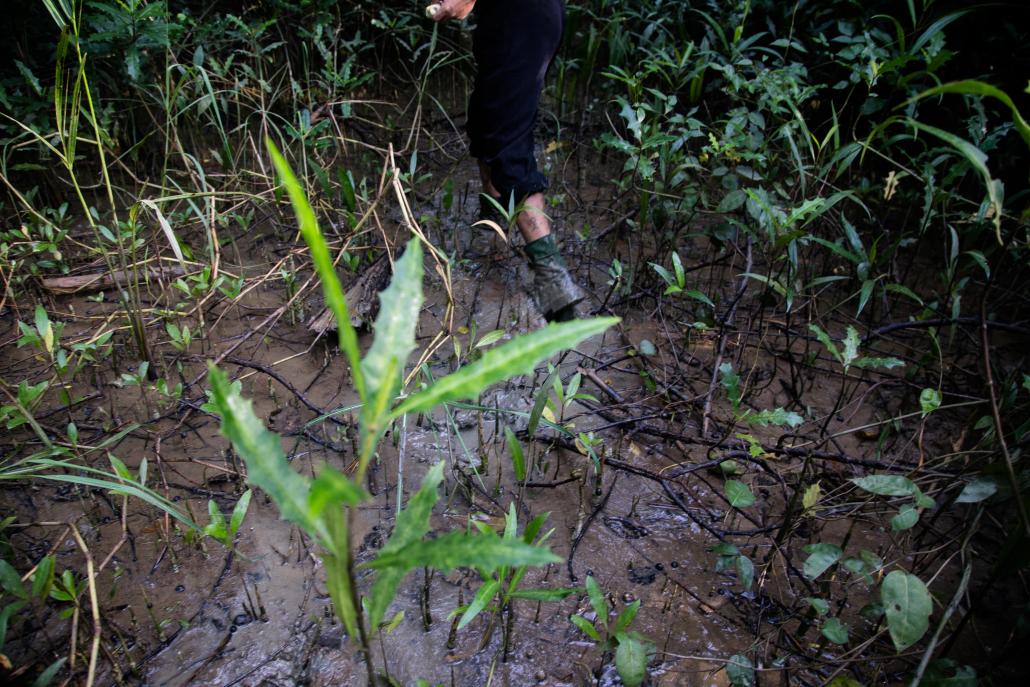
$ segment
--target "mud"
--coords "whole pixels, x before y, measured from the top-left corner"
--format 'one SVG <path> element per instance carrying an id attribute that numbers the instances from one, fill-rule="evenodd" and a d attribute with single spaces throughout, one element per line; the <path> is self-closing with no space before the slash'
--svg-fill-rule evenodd
<path id="1" fill-rule="evenodd" d="M 569 404 L 560 420 L 601 437 L 599 452 L 608 462 L 598 480 L 590 460 L 551 430 L 526 443 L 538 466 L 522 504 L 522 520 L 547 512 L 553 550 L 567 562 L 528 575 L 527 586 L 573 586 L 594 575 L 617 610 L 638 599 L 643 603 L 634 628 L 656 642 L 652 685 L 725 685 L 724 659 L 752 648 L 757 637 L 789 646 L 805 619 L 789 608 L 792 599 L 812 593 L 785 564 L 770 564 L 761 583 L 744 592 L 732 570 L 717 570 L 712 546 L 722 538 L 734 541 L 757 563 L 769 556 L 790 493 L 782 480 L 801 470 L 799 454 L 769 454 L 749 462 L 721 389 L 710 395 L 713 369 L 731 359 L 753 392 L 746 401 L 753 407 L 796 406 L 793 389 L 804 388 L 804 405 L 818 415 L 835 406 L 838 390 L 823 377 L 827 365 L 790 322 L 758 323 L 762 309 L 751 294 L 738 306 L 738 327 L 721 347 L 714 329 L 695 330 L 687 307 L 665 312 L 639 290 L 611 288 L 607 270 L 613 256 L 638 267 L 655 245 L 621 232 L 614 201 L 601 186 L 555 207 L 574 269 L 596 299 L 628 312 L 624 324 L 555 361 L 566 382 L 581 366 L 592 370 L 600 384 L 584 376 L 582 389 L 597 399 Z M 332 611 L 318 557 L 298 530 L 281 521 L 263 495 L 256 494 L 233 552 L 210 540 L 195 542 L 151 508 L 129 501 L 122 541 L 123 499 L 103 492 L 45 485 L 4 488 L 4 511 L 31 525 L 9 533 L 13 546 L 30 562 L 53 549 L 60 568 L 82 568 L 83 557 L 61 523 L 75 521 L 97 561 L 114 553 L 98 580 L 104 622 L 101 684 L 184 685 L 363 685 L 365 671 Z M 217 420 L 202 410 L 204 361 L 249 338 L 221 365 L 240 380 L 258 415 L 280 434 L 296 469 L 312 474 L 322 464 L 347 469 L 353 432 L 348 413 L 310 429 L 306 424 L 322 412 L 353 404 L 343 359 L 326 340 L 314 340 L 302 323 L 316 306 L 310 299 L 250 336 L 285 299 L 282 280 L 263 279 L 291 250 L 288 228 L 269 227 L 243 251 L 244 264 L 226 266 L 260 284 L 237 301 L 205 311 L 206 337 L 184 355 L 163 347 L 162 374 L 187 386 L 181 402 L 115 382 L 135 365 L 127 337 L 119 335 L 111 363 L 92 379 L 76 379 L 70 395 L 89 399 L 66 412 L 55 406 L 41 422 L 56 435 L 73 418 L 87 446 L 132 421 L 142 424 L 111 450 L 134 470 L 147 458 L 152 482 L 203 523 L 209 497 L 227 513 L 244 488 L 241 466 L 218 433 Z M 571 613 L 591 613 L 584 593 L 558 603 L 516 602 L 514 636 L 506 654 L 496 620 L 486 612 L 451 639 L 452 611 L 475 594 L 475 573 L 409 574 L 391 611 L 405 614 L 395 629 L 374 639 L 376 666 L 401 684 L 484 685 L 618 685 L 611 662 L 567 620 Z M 485 393 L 480 403 L 498 412 L 438 411 L 431 417 L 412 418 L 385 441 L 369 485 L 376 497 L 358 517 L 359 561 L 372 558 L 391 531 L 398 494 L 410 496 L 431 464 L 442 459 L 451 467 L 432 529 L 446 532 L 476 517 L 498 524 L 516 491 L 502 427 L 525 431 L 525 416 L 547 373 L 542 370 Z M 454 266 L 455 338 L 467 356 L 472 324 L 480 335 L 498 327 L 513 336 L 543 323 L 523 288 L 529 283 L 524 264 L 494 233 L 473 228 L 476 202 L 464 196 L 447 212 L 435 193 L 416 206 L 416 215 L 441 218 L 426 225 L 432 239 L 457 250 Z M 875 433 L 843 433 L 826 448 L 825 480 L 863 474 L 870 462 L 917 461 L 921 451 L 946 447 L 942 437 L 917 446 L 900 434 L 883 437 Z M 904 381 L 872 375 L 853 382 L 861 390 L 828 420 L 829 432 L 874 424 L 910 406 Z M 46 663 L 66 652 L 71 625 L 49 608 L 8 639 L 8 652 L 23 664 Z M 721 303 L 731 302 L 743 267 L 742 256 L 694 238 L 688 247 L 704 266 L 691 276 Z M 735 457 L 759 501 L 755 508 L 734 512 L 721 497 L 723 477 L 716 469 L 680 473 L 683 467 Z M 65 337 L 84 336 L 117 308 L 75 296 L 58 299 L 50 317 L 68 322 Z M 39 378 L 47 366 L 26 349 L 14 349 L 15 316 L 3 317 L 4 379 Z M 427 260 L 427 303 L 420 322 L 419 339 L 426 344 L 446 323 L 446 291 Z M 849 519 L 845 508 L 823 532 L 888 555 L 891 537 Z M 777 428 L 742 428 L 766 447 L 803 445 L 805 440 Z M 434 376 L 456 367 L 454 347 L 449 341 L 428 360 Z M 608 240 L 576 239 L 573 232 L 588 225 Z M 786 667 L 769 666 L 768 680 L 787 680 Z M 862 592 L 854 593 L 847 613 L 861 608 Z M 386 236 L 401 236 L 395 221 Z M 263 371 L 272 369 L 290 389 Z M 154 301 L 174 299 L 168 289 Z"/>

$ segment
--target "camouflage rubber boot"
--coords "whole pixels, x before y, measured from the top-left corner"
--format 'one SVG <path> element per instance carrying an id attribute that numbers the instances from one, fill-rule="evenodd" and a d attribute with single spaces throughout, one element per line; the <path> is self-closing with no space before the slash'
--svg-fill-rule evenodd
<path id="1" fill-rule="evenodd" d="M 525 249 L 534 278 L 533 293 L 541 311 L 549 322 L 561 322 L 575 319 L 575 305 L 585 299 L 585 294 L 575 282 L 562 259 L 553 235 L 551 234 L 527 244 Z"/>

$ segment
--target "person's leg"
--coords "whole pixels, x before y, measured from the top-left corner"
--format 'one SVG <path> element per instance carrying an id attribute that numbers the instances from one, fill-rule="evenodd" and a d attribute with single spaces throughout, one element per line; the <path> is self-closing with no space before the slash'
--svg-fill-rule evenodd
<path id="1" fill-rule="evenodd" d="M 523 208 L 516 218 L 534 274 L 534 292 L 547 319 L 570 319 L 574 304 L 583 299 L 583 294 L 569 275 L 553 237 L 551 223 L 544 210 L 545 179 L 537 167 L 534 151 L 533 131 L 546 71 L 560 43 L 564 9 L 561 0 L 524 0 L 518 4 L 497 0 L 481 0 L 476 9 L 478 25 L 474 39 L 474 50 L 478 69 L 474 91 L 469 106 L 468 132 L 471 140 L 471 154 L 479 160 L 484 191 L 505 207 L 512 199 Z"/>

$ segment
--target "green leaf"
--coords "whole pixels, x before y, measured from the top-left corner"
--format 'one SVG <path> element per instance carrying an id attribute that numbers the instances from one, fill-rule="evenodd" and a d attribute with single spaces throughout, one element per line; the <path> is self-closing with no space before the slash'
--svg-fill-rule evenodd
<path id="1" fill-rule="evenodd" d="M 215 539 L 228 546 L 230 542 L 228 540 L 228 534 L 225 525 L 225 520 L 217 504 L 213 499 L 209 499 L 208 504 L 208 510 L 210 521 L 203 529 L 204 534 Z"/>
<path id="2" fill-rule="evenodd" d="M 838 561 L 843 554 L 842 549 L 834 544 L 819 543 L 804 546 L 805 552 L 809 554 L 808 558 L 804 562 L 803 568 L 805 575 L 812 579 L 816 579 Z"/>
<path id="3" fill-rule="evenodd" d="M 956 499 L 956 503 L 977 503 L 983 501 L 992 496 L 999 490 L 996 481 L 991 478 L 980 477 L 965 485 L 962 491 Z"/>
<path id="4" fill-rule="evenodd" d="M 45 600 L 49 594 L 54 579 L 55 559 L 51 556 L 45 556 L 39 563 L 35 572 L 32 578 L 32 596 L 41 600 Z"/>
<path id="5" fill-rule="evenodd" d="M 413 568 L 427 566 L 447 571 L 460 567 L 478 568 L 492 570 L 502 566 L 543 565 L 562 560 L 547 549 L 528 545 L 518 539 L 506 540 L 493 535 L 470 535 L 460 531 L 454 531 L 432 540 L 415 542 L 395 552 L 383 553 L 366 565 L 380 570 L 394 568 L 409 570 Z"/>
<path id="6" fill-rule="evenodd" d="M 220 431 L 232 444 L 247 466 L 248 483 L 261 489 L 276 503 L 282 518 L 299 526 L 307 533 L 320 537 L 323 545 L 329 546 L 328 533 L 324 525 L 313 516 L 308 506 L 309 480 L 292 469 L 287 460 L 278 435 L 268 430 L 254 413 L 251 401 L 242 397 L 239 390 L 230 384 L 226 375 L 209 361 L 208 367 L 211 386 L 211 406 L 221 418 Z"/>
<path id="7" fill-rule="evenodd" d="M 902 360 L 892 357 L 861 357 L 853 363 L 854 366 L 862 369 L 879 368 L 891 369 L 904 366 L 905 364 Z"/>
<path id="8" fill-rule="evenodd" d="M 47 667 L 36 679 L 30 687 L 47 687 L 54 679 L 67 660 L 67 657 L 63 657 L 56 660 Z"/>
<path id="9" fill-rule="evenodd" d="M 829 604 L 826 600 L 815 597 L 810 597 L 806 599 L 819 616 L 825 616 L 829 611 Z"/>
<path id="10" fill-rule="evenodd" d="M 7 593 L 20 599 L 28 599 L 28 593 L 22 584 L 20 576 L 17 572 L 6 560 L 0 559 L 0 585 Z"/>
<path id="11" fill-rule="evenodd" d="M 822 635 L 832 642 L 839 645 L 843 645 L 847 643 L 849 638 L 849 634 L 847 626 L 842 623 L 838 618 L 834 617 L 826 620 L 821 630 Z"/>
<path id="12" fill-rule="evenodd" d="M 516 480 L 520 482 L 524 481 L 526 476 L 524 454 L 520 443 L 511 428 L 505 425 L 505 434 L 512 460 Z"/>
<path id="13" fill-rule="evenodd" d="M 409 546 L 421 541 L 428 530 L 431 511 L 438 499 L 438 487 L 443 479 L 444 462 L 439 462 L 428 471 L 420 488 L 398 516 L 393 533 L 371 565 L 375 565 L 383 557 L 396 557 Z M 368 605 L 371 626 L 375 627 L 380 623 L 389 605 L 395 596 L 397 588 L 406 574 L 414 566 L 403 564 L 387 567 L 378 573 L 369 595 Z"/>
<path id="14" fill-rule="evenodd" d="M 905 503 L 900 507 L 899 511 L 891 520 L 891 527 L 893 531 L 903 531 L 911 528 L 919 521 L 919 511 L 913 504 Z"/>
<path id="15" fill-rule="evenodd" d="M 817 338 L 824 346 L 831 355 L 839 362 L 843 363 L 843 359 L 836 345 L 825 331 L 820 327 L 813 323 L 809 323 L 809 330 L 815 334 Z"/>
<path id="16" fill-rule="evenodd" d="M 803 417 L 799 414 L 792 411 L 788 411 L 781 407 L 773 409 L 768 409 L 757 412 L 749 412 L 741 419 L 748 424 L 764 427 L 769 425 L 797 427 L 803 423 Z"/>
<path id="17" fill-rule="evenodd" d="M 320 471 L 317 477 L 312 481 L 308 495 L 308 509 L 313 517 L 318 517 L 327 507 L 340 505 L 351 506 L 356 506 L 368 498 L 368 494 L 344 474 L 329 466 L 324 466 Z"/>
<path id="18" fill-rule="evenodd" d="M 972 94 L 996 98 L 1011 110 L 1013 123 L 1028 147 L 1030 147 L 1030 126 L 1021 114 L 1012 100 L 1005 92 L 990 84 L 976 80 L 963 80 L 948 83 L 931 88 L 919 94 L 910 100 L 909 102 L 942 93 Z"/>
<path id="19" fill-rule="evenodd" d="M 754 505 L 756 499 L 748 486 L 742 482 L 731 479 L 726 481 L 725 486 L 725 495 L 730 505 L 735 508 L 746 508 Z"/>
<path id="20" fill-rule="evenodd" d="M 980 175 L 986 188 L 992 211 L 992 218 L 999 243 L 1001 239 L 1001 228 L 1000 223 L 1003 210 L 1004 198 L 1004 187 L 1001 180 L 993 178 L 987 166 L 987 155 L 973 144 L 947 131 L 925 124 L 909 117 L 906 122 L 914 128 L 924 131 L 942 140 L 956 150 Z"/>
<path id="21" fill-rule="evenodd" d="M 752 586 L 754 578 L 754 566 L 751 560 L 747 556 L 739 555 L 735 561 L 738 577 L 743 588 L 746 591 L 750 590 Z"/>
<path id="22" fill-rule="evenodd" d="M 577 615 L 573 615 L 568 619 L 579 629 L 596 642 L 601 642 L 602 640 L 601 636 L 593 624 L 581 616 Z"/>
<path id="23" fill-rule="evenodd" d="M 753 665 L 749 658 L 741 654 L 731 656 L 725 668 L 731 687 L 755 687 L 755 673 Z"/>
<path id="24" fill-rule="evenodd" d="M 395 398 L 400 388 L 405 366 L 415 345 L 415 333 L 423 300 L 422 289 L 423 268 L 421 243 L 417 237 L 409 241 L 402 257 L 394 263 L 394 273 L 388 288 L 379 295 L 381 306 L 375 324 L 373 342 L 361 364 L 368 398 L 375 398 L 382 386 L 389 386 L 388 398 Z M 392 364 L 394 373 L 388 374 Z"/>
<path id="25" fill-rule="evenodd" d="M 481 612 L 482 612 L 493 599 L 500 587 L 500 582 L 495 579 L 490 579 L 482 584 L 476 594 L 472 602 L 467 608 L 461 618 L 458 625 L 459 630 L 463 629 L 470 622 Z"/>
<path id="26" fill-rule="evenodd" d="M 647 651 L 643 643 L 633 638 L 627 637 L 619 641 L 615 657 L 616 669 L 625 687 L 639 687 L 643 682 L 647 674 Z"/>
<path id="27" fill-rule="evenodd" d="M 819 481 L 806 488 L 803 494 L 802 501 L 803 509 L 806 511 L 811 510 L 819 502 L 821 495 L 821 487 Z"/>
<path id="28" fill-rule="evenodd" d="M 917 577 L 901 570 L 894 570 L 886 576 L 881 586 L 881 600 L 884 606 L 889 632 L 896 649 L 900 653 L 920 640 L 929 628 L 929 617 L 932 611 L 932 600 L 924 583 Z"/>
<path id="29" fill-rule="evenodd" d="M 934 388 L 926 388 L 921 391 L 919 399 L 923 418 L 941 406 L 942 398 L 940 391 Z"/>
<path id="30" fill-rule="evenodd" d="M 735 411 L 738 409 L 741 400 L 740 379 L 734 370 L 731 363 L 725 362 L 719 366 L 719 372 L 721 376 L 720 383 L 725 389 L 728 399 L 731 403 Z"/>
<path id="31" fill-rule="evenodd" d="M 849 325 L 846 329 L 846 334 L 842 342 L 843 346 L 843 350 L 841 353 L 841 360 L 846 371 L 858 357 L 858 350 L 860 343 L 860 338 L 858 332 L 854 327 Z"/>
<path id="32" fill-rule="evenodd" d="M 398 417 L 406 413 L 421 412 L 444 403 L 475 398 L 493 384 L 518 375 L 529 374 L 539 362 L 562 350 L 572 347 L 588 337 L 601 332 L 618 322 L 619 318 L 608 317 L 587 319 L 557 324 L 551 324 L 530 334 L 518 337 L 484 353 L 480 359 L 437 381 L 428 388 L 410 396 L 394 410 L 393 416 Z"/>
<path id="33" fill-rule="evenodd" d="M 911 480 L 902 476 L 881 474 L 864 477 L 852 478 L 850 481 L 866 491 L 883 496 L 909 496 L 915 494 L 917 487 Z"/>
<path id="34" fill-rule="evenodd" d="M 612 631 L 613 635 L 624 632 L 629 626 L 635 618 L 642 602 L 638 599 L 624 608 L 617 617 L 613 626 Z"/>
<path id="35" fill-rule="evenodd" d="M 243 521 L 248 510 L 252 495 L 252 490 L 247 489 L 237 502 L 231 515 L 229 527 L 229 537 L 230 541 L 234 539 Z"/>
<path id="36" fill-rule="evenodd" d="M 11 617 L 22 609 L 26 605 L 26 601 L 18 600 L 7 605 L 2 609 L 0 609 L 0 650 L 2 650 L 6 640 L 7 630 Z"/>
<path id="37" fill-rule="evenodd" d="M 573 594 L 582 593 L 582 588 L 555 588 L 551 589 L 519 589 L 509 594 L 509 598 L 518 598 L 537 601 L 560 601 Z"/>
<path id="38" fill-rule="evenodd" d="M 603 592 L 593 576 L 588 575 L 585 584 L 591 605 L 599 621 L 606 629 L 608 625 L 609 608 L 604 596 Z"/>
<path id="39" fill-rule="evenodd" d="M 502 339 L 506 333 L 503 329 L 495 329 L 485 334 L 474 344 L 473 348 L 477 349 L 486 348 Z"/>
<path id="40" fill-rule="evenodd" d="M 347 357 L 356 389 L 362 401 L 368 401 L 360 360 L 357 336 L 350 319 L 345 297 L 325 240 L 319 228 L 315 214 L 304 193 L 303 188 L 285 159 L 269 137 L 265 141 L 274 165 L 285 185 L 296 215 L 301 233 L 309 247 L 314 265 L 322 285 L 327 305 L 333 313 L 337 323 L 339 345 Z"/>

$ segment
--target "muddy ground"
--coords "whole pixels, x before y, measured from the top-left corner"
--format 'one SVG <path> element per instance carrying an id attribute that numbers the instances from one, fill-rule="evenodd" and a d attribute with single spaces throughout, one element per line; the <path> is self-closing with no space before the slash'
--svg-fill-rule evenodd
<path id="1" fill-rule="evenodd" d="M 806 322 L 787 319 L 754 284 L 740 291 L 750 256 L 745 243 L 716 244 L 692 232 L 720 218 L 699 215 L 679 240 L 691 281 L 735 315 L 704 330 L 689 325 L 705 316 L 693 304 L 655 299 L 653 240 L 632 229 L 596 168 L 585 163 L 559 191 L 554 213 L 572 266 L 593 297 L 586 311 L 608 309 L 624 317 L 623 324 L 554 361 L 564 382 L 583 369 L 582 389 L 596 399 L 570 403 L 558 420 L 597 434 L 605 464 L 601 477 L 574 443 L 549 429 L 527 438 L 525 417 L 548 371 L 494 388 L 480 400 L 493 414 L 455 409 L 409 420 L 386 439 L 370 484 L 376 500 L 360 510 L 360 561 L 371 557 L 389 534 L 396 507 L 399 464 L 407 497 L 435 461 L 448 461 L 445 494 L 432 519 L 435 532 L 462 527 L 471 516 L 499 524 L 516 491 L 503 426 L 518 430 L 536 462 L 519 519 L 550 512 L 551 548 L 567 562 L 530 574 L 533 585 L 576 586 L 593 574 L 616 609 L 643 601 L 635 627 L 656 644 L 651 685 L 726 685 L 725 660 L 740 652 L 759 657 L 761 684 L 817 684 L 837 673 L 860 675 L 861 650 L 831 648 L 807 622 L 795 601 L 819 592 L 799 571 L 802 545 L 820 539 L 869 548 L 891 563 L 905 563 L 883 517 L 857 511 L 855 497 L 836 499 L 780 537 L 781 520 L 807 448 L 817 447 L 811 482 L 820 481 L 824 494 L 845 493 L 848 477 L 918 462 L 928 452 L 948 452 L 966 417 L 946 414 L 931 431 L 916 435 L 917 420 L 903 420 L 888 434 L 878 422 L 915 408 L 919 387 L 897 371 L 869 372 L 853 378 L 855 390 L 832 417 L 841 376 L 805 333 Z M 65 523 L 74 521 L 96 562 L 107 562 L 98 579 L 103 633 L 100 684 L 183 685 L 362 685 L 365 675 L 330 606 L 323 571 L 310 543 L 257 493 L 232 552 L 211 540 L 193 542 L 155 509 L 98 490 L 35 483 L 4 485 L 3 512 L 19 518 L 8 539 L 26 564 L 54 551 L 59 568 L 82 569 L 83 557 Z M 288 286 L 268 276 L 287 258 L 302 282 L 309 273 L 290 226 L 267 220 L 242 236 L 221 269 L 250 278 L 239 301 L 214 300 L 202 307 L 206 337 L 183 354 L 161 344 L 163 374 L 186 385 L 181 402 L 115 382 L 136 364 L 127 336 L 119 333 L 113 358 L 96 374 L 75 379 L 71 395 L 85 398 L 69 410 L 56 403 L 40 412 L 40 423 L 56 435 L 73 419 L 87 446 L 134 421 L 142 424 L 110 450 L 135 470 L 146 457 L 152 483 L 203 522 L 210 497 L 227 513 L 244 489 L 244 476 L 212 416 L 202 410 L 204 361 L 218 356 L 286 447 L 296 469 L 310 473 L 323 463 L 345 470 L 351 459 L 352 420 L 347 412 L 309 428 L 312 418 L 353 403 L 343 357 L 304 325 L 320 306 L 313 289 L 278 317 Z M 405 615 L 395 630 L 376 639 L 377 663 L 402 685 L 424 678 L 435 685 L 619 685 L 613 666 L 567 618 L 590 611 L 584 593 L 557 603 L 517 602 L 513 638 L 507 650 L 489 613 L 454 634 L 452 613 L 479 585 L 475 572 L 408 576 L 393 607 Z M 453 252 L 454 338 L 467 355 L 471 331 L 504 330 L 506 338 L 543 324 L 525 289 L 530 280 L 521 257 L 492 232 L 470 227 L 476 216 L 471 162 L 458 167 L 453 207 L 444 211 L 439 188 L 412 202 L 431 239 Z M 43 665 L 68 652 L 71 624 L 49 607 L 13 629 L 6 649 L 16 665 Z M 799 431 L 734 426 L 730 406 L 712 371 L 728 360 L 746 381 L 749 408 L 785 406 L 806 416 Z M 66 322 L 66 338 L 84 337 L 118 310 L 114 304 L 80 295 L 49 298 L 50 318 Z M 0 318 L 4 380 L 39 379 L 47 368 L 30 350 L 14 348 L 20 310 Z M 418 332 L 425 345 L 447 324 L 447 289 L 427 257 L 426 301 Z M 744 592 L 733 570 L 717 570 L 713 545 L 732 541 L 760 567 L 756 585 Z M 715 464 L 733 458 L 758 499 L 754 507 L 734 511 L 722 495 L 724 477 Z M 839 613 L 853 620 L 853 649 L 877 630 L 856 615 L 870 594 L 852 584 Z M 404 241 L 399 214 L 386 209 L 369 244 Z M 637 271 L 637 284 L 611 287 L 607 270 L 614 256 Z M 454 346 L 449 340 L 428 359 L 437 377 L 456 367 Z M 920 354 L 898 336 L 880 350 L 909 360 Z M 970 360 L 954 360 L 952 386 L 978 369 Z M 167 284 L 150 286 L 155 308 L 176 298 Z M 885 659 L 879 682 L 900 680 L 902 666 Z M 749 432 L 766 449 L 749 455 L 740 433 Z M 84 647 L 91 638 L 84 608 L 77 641 Z M 834 440 L 814 442 L 824 421 Z M 946 513 L 935 525 L 944 532 L 952 526 Z"/>

